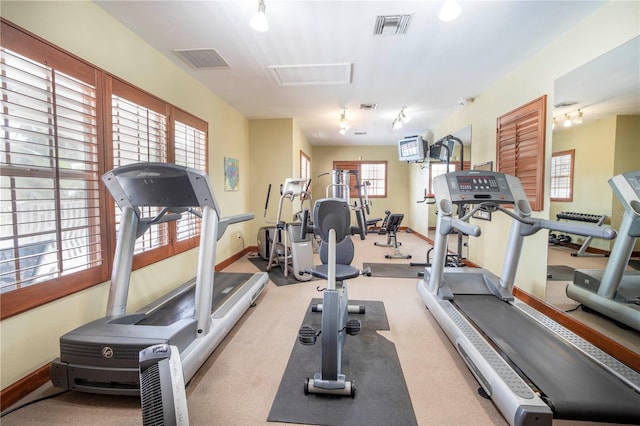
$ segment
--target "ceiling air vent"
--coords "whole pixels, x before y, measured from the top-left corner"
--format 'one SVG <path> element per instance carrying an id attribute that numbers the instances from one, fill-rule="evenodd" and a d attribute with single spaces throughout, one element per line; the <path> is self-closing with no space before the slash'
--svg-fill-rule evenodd
<path id="1" fill-rule="evenodd" d="M 217 68 L 229 68 L 229 66 L 217 52 L 215 49 L 207 48 L 202 49 L 185 49 L 173 50 L 174 53 L 194 69 Z"/>
<path id="2" fill-rule="evenodd" d="M 411 15 L 386 15 L 384 16 L 377 16 L 375 21 L 374 30 L 374 35 L 390 34 L 406 34 Z"/>
<path id="3" fill-rule="evenodd" d="M 366 104 L 362 103 L 364 104 L 360 104 L 360 109 L 365 110 L 373 110 L 377 108 L 377 104 L 376 103 L 372 103 Z"/>

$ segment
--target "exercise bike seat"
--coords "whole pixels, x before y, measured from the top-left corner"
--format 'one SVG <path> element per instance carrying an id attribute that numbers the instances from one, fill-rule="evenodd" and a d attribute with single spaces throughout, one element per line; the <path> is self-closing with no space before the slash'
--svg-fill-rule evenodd
<path id="1" fill-rule="evenodd" d="M 356 278 L 360 275 L 361 271 L 357 268 L 351 265 L 335 264 L 336 270 L 335 277 L 336 281 L 342 281 L 353 278 Z M 328 279 L 329 275 L 328 270 L 329 265 L 325 264 L 320 265 L 316 265 L 310 270 L 308 272 L 315 277 L 323 279 Z"/>

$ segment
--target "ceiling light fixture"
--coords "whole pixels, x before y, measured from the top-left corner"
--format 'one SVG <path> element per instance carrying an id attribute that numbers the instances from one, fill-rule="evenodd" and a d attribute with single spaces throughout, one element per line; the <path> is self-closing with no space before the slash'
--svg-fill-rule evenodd
<path id="1" fill-rule="evenodd" d="M 346 133 L 350 128 L 350 124 L 346 117 L 346 109 L 344 108 L 343 107 L 342 112 L 340 118 L 339 129 L 340 127 L 339 133 L 343 135 L 343 136 L 347 134 Z"/>
<path id="2" fill-rule="evenodd" d="M 570 127 L 575 124 L 578 125 L 583 123 L 583 112 L 580 108 L 572 113 L 567 113 L 563 114 L 565 118 L 562 118 L 562 127 L 566 128 Z M 559 122 L 558 118 L 554 116 L 552 124 L 552 129 L 555 129 Z"/>
<path id="3" fill-rule="evenodd" d="M 439 19 L 444 22 L 448 22 L 453 20 L 457 18 L 461 12 L 461 8 L 456 0 L 446 0 L 443 4 L 440 10 L 439 15 Z"/>
<path id="4" fill-rule="evenodd" d="M 249 23 L 251 27 L 255 30 L 260 32 L 264 32 L 268 31 L 269 27 L 265 11 L 266 7 L 264 0 L 259 0 L 259 4 L 257 10 L 251 19 Z"/>
<path id="5" fill-rule="evenodd" d="M 581 124 L 583 121 L 583 114 L 581 110 L 578 110 L 578 115 L 572 119 L 572 122 L 575 124 Z"/>
<path id="6" fill-rule="evenodd" d="M 402 128 L 403 124 L 404 124 L 408 123 L 411 119 L 411 117 L 404 112 L 404 106 L 400 111 L 396 118 L 393 120 L 392 125 L 392 129 L 395 130 Z"/>

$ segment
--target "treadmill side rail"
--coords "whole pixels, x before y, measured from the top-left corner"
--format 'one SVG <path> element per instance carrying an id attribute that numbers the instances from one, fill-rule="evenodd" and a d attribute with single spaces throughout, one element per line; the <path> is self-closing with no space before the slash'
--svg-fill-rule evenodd
<path id="1" fill-rule="evenodd" d="M 551 425 L 553 418 L 552 411 L 544 402 L 520 377 L 457 310 L 449 301 L 442 300 L 437 296 L 428 291 L 426 281 L 418 281 L 417 290 L 430 312 L 435 318 L 482 387 L 492 400 L 510 425 Z"/>

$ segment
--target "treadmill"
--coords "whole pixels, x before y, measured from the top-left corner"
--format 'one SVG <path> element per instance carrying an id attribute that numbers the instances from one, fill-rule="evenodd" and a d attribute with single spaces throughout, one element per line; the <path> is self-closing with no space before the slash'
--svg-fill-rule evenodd
<path id="1" fill-rule="evenodd" d="M 268 273 L 215 273 L 216 244 L 230 224 L 253 219 L 253 213 L 248 213 L 222 218 L 207 175 L 201 171 L 179 165 L 163 163 L 137 163 L 119 167 L 105 174 L 101 179 L 122 211 L 115 253 L 106 317 L 91 322 L 63 335 L 60 339 L 60 356 L 52 362 L 50 374 L 52 383 L 59 388 L 94 393 L 139 396 L 139 352 L 147 347 L 159 344 L 173 345 L 179 349 L 184 379 L 187 383 L 217 346 L 242 316 L 254 303 L 268 282 Z M 134 313 L 126 314 L 127 299 L 136 239 L 145 233 L 150 227 L 179 219 L 182 215 L 192 213 L 201 218 L 201 229 L 196 276 L 171 292 Z M 153 217 L 142 217 L 142 211 L 151 211 L 147 207 L 160 211 Z"/>
<path id="2" fill-rule="evenodd" d="M 607 264 L 604 270 L 575 270 L 574 282 L 567 285 L 566 292 L 567 296 L 579 302 L 585 307 L 598 312 L 640 332 L 640 271 L 625 271 L 637 240 L 640 235 L 640 171 L 633 171 L 615 176 L 608 181 L 625 210 L 623 218 Z"/>
<path id="3" fill-rule="evenodd" d="M 613 240 L 616 231 L 592 225 L 545 220 L 531 217 L 531 208 L 520 181 L 515 177 L 492 171 L 469 170 L 449 173 L 434 178 L 434 189 L 438 213 L 432 266 L 425 268 L 424 280 L 418 281 L 417 290 L 430 312 L 445 332 L 480 385 L 481 391 L 491 399 L 507 421 L 513 425 L 551 425 L 554 418 L 561 419 L 640 424 L 640 374 L 611 357 L 552 320 L 513 297 L 512 290 L 524 238 L 542 229 L 547 229 Z M 476 237 L 482 232 L 478 226 L 468 223 L 469 218 L 479 209 L 504 213 L 512 219 L 501 279 L 483 268 L 445 267 L 448 234 L 454 229 Z M 461 218 L 452 217 L 456 203 L 474 207 Z"/>

